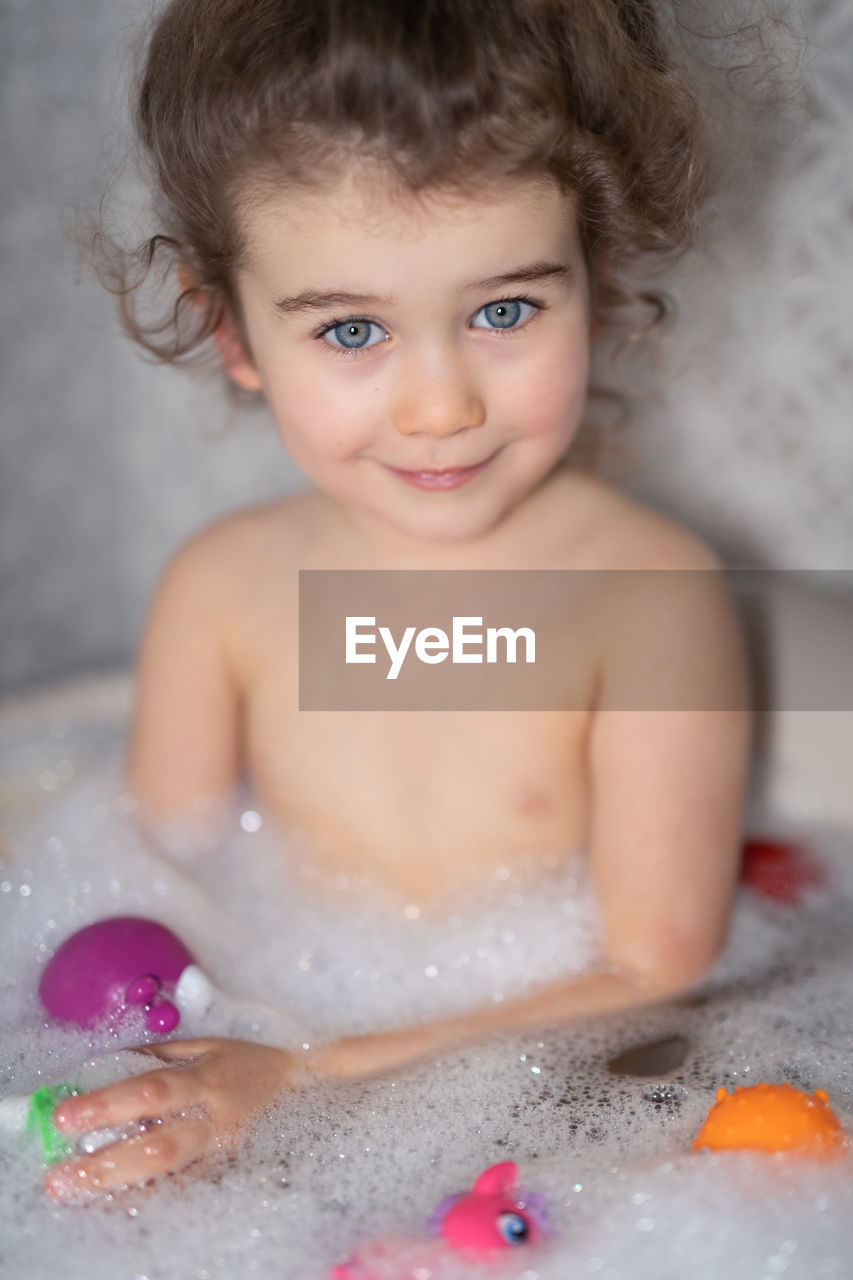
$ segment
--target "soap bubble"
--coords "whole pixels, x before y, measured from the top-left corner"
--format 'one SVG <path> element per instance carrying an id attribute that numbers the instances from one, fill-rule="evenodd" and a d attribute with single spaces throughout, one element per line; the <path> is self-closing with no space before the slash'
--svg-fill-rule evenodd
<path id="1" fill-rule="evenodd" d="M 45 1200 L 38 1149 L 23 1134 L 0 1141 L 0 1236 L 10 1273 L 36 1280 L 84 1274 L 94 1280 L 140 1275 L 153 1280 L 228 1280 L 254 1273 L 292 1280 L 320 1277 L 363 1241 L 389 1234 L 409 1237 L 414 1261 L 431 1209 L 493 1162 L 514 1159 L 524 1188 L 547 1199 L 552 1233 L 534 1252 L 518 1249 L 500 1270 L 450 1261 L 441 1278 L 606 1276 L 610 1280 L 660 1280 L 661 1275 L 689 1275 L 695 1280 L 842 1277 L 850 1274 L 849 1223 L 853 1215 L 851 1160 L 826 1165 L 743 1152 L 695 1155 L 690 1146 L 719 1086 L 785 1079 L 804 1089 L 825 1088 L 842 1123 L 853 1129 L 853 1101 L 848 1048 L 853 1032 L 849 979 L 853 957 L 853 839 L 817 828 L 796 833 L 832 868 L 835 890 L 796 911 L 741 894 L 726 954 L 691 998 L 571 1026 L 494 1036 L 374 1078 L 311 1086 L 283 1097 L 250 1127 L 240 1148 L 218 1152 L 182 1175 L 89 1202 L 83 1211 Z M 196 842 L 178 831 L 158 845 L 140 835 L 114 759 L 87 777 L 74 763 L 73 725 L 61 744 L 77 781 L 18 833 L 0 885 L 0 1089 L 19 1094 L 65 1078 L 83 1061 L 119 1049 L 112 1034 L 45 1025 L 35 994 L 42 966 L 69 933 L 109 914 L 150 914 L 176 932 L 229 1002 L 196 1005 L 182 1017 L 179 1035 L 231 1034 L 249 1022 L 256 1038 L 298 1049 L 332 1036 L 362 1034 L 520 998 L 531 983 L 552 981 L 594 964 L 601 931 L 582 861 L 570 858 L 540 876 L 488 871 L 480 892 L 441 905 L 384 900 L 365 877 L 308 875 L 296 841 L 244 815 L 260 811 L 249 793 L 236 794 L 215 838 Z M 661 1076 L 613 1074 L 607 1063 L 639 1061 L 631 1047 L 670 1043 L 677 1036 L 688 1044 L 679 1066 Z"/>

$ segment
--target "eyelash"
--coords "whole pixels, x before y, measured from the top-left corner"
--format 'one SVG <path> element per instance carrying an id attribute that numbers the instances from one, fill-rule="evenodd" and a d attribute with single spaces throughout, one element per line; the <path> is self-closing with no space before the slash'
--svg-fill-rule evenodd
<path id="1" fill-rule="evenodd" d="M 312 334 L 313 338 L 322 341 L 325 335 L 339 326 L 353 323 L 376 324 L 380 328 L 385 327 L 368 317 L 351 315 L 337 318 L 325 323 Z M 491 300 L 473 314 L 478 314 L 488 306 L 500 305 L 504 303 L 519 302 L 528 304 L 533 308 L 535 313 L 546 310 L 549 305 L 543 301 L 524 295 L 506 295 Z M 348 360 L 365 355 L 382 344 L 377 342 L 368 347 L 358 348 L 350 348 L 338 347 L 330 343 L 323 343 L 324 347 L 334 356 Z M 504 329 L 497 328 L 483 330 L 504 338 L 512 336 L 527 328 L 534 316 L 530 316 L 524 323 Z"/>

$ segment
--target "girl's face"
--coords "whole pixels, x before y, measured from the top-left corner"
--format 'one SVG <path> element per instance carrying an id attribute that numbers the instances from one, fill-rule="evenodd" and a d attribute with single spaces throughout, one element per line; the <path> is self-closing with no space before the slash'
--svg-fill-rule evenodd
<path id="1" fill-rule="evenodd" d="M 248 206 L 244 220 L 247 252 L 237 279 L 251 355 L 241 347 L 226 324 L 216 337 L 227 369 L 238 385 L 264 393 L 280 435 L 292 459 L 317 486 L 339 503 L 346 516 L 379 543 L 467 542 L 492 531 L 556 465 L 579 428 L 585 400 L 590 346 L 589 284 L 571 201 L 549 180 L 507 180 L 472 198 L 436 193 L 418 199 L 379 182 L 370 187 L 348 175 L 319 192 L 270 195 Z"/>

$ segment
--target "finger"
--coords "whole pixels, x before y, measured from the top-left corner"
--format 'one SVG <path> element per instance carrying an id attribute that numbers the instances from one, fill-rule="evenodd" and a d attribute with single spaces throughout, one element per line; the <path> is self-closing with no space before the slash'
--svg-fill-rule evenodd
<path id="1" fill-rule="evenodd" d="M 65 1134 L 83 1133 L 90 1130 L 106 1128 L 147 1117 L 163 1117 L 180 1112 L 198 1100 L 199 1086 L 196 1077 L 174 1069 L 159 1068 L 92 1091 L 67 1098 L 54 1110 L 53 1120 L 59 1130 Z"/>
<path id="2" fill-rule="evenodd" d="M 197 1038 L 189 1040 L 166 1041 L 155 1044 L 139 1046 L 138 1052 L 147 1052 L 160 1059 L 167 1062 L 188 1062 L 197 1060 L 213 1051 L 221 1041 L 214 1038 Z"/>
<path id="3" fill-rule="evenodd" d="M 68 1200 L 83 1197 L 90 1192 L 109 1192 L 146 1182 L 160 1175 L 179 1171 L 218 1145 L 214 1126 L 210 1118 L 201 1113 L 191 1117 L 158 1123 L 149 1130 L 102 1148 L 90 1156 L 58 1165 L 45 1174 L 44 1190 L 54 1198 Z"/>
<path id="4" fill-rule="evenodd" d="M 164 1061 L 191 1061 L 212 1051 L 222 1041 L 215 1038 L 192 1038 L 194 1039 L 172 1040 L 131 1046 L 119 1052 L 129 1053 L 154 1057 Z"/>

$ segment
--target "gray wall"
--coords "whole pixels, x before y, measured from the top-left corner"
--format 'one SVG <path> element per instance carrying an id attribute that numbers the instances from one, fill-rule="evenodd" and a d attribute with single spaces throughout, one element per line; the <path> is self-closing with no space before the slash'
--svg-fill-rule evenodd
<path id="1" fill-rule="evenodd" d="M 120 334 L 110 297 L 80 269 L 64 231 L 76 208 L 93 206 L 123 153 L 127 45 L 150 6 L 127 0 L 0 0 L 0 141 L 3 175 L 0 215 L 2 347 L 0 354 L 0 566 L 3 625 L 0 646 L 0 686 L 9 689 L 130 662 L 149 591 L 166 556 L 183 537 L 215 514 L 302 484 L 261 413 L 239 414 L 225 406 L 218 386 L 144 363 Z M 811 123 L 765 157 L 766 117 L 747 140 L 712 211 L 708 244 L 671 282 L 683 315 L 645 382 L 656 390 L 641 400 L 607 467 L 616 480 L 705 533 L 736 563 L 801 568 L 853 568 L 851 348 L 853 281 L 853 7 L 845 0 L 802 0 L 813 43 L 808 55 L 812 85 Z M 139 192 L 126 180 L 120 189 L 130 210 Z"/>
<path id="2" fill-rule="evenodd" d="M 165 557 L 187 533 L 217 513 L 301 484 L 263 414 L 229 411 L 218 389 L 178 371 L 149 365 L 137 355 L 120 332 L 111 296 L 79 264 L 71 236 L 77 210 L 93 209 L 125 153 L 123 121 L 129 43 L 150 6 L 124 0 L 5 0 L 0 12 L 0 145 L 3 174 L 0 215 L 2 348 L 0 352 L 0 564 L 2 611 L 0 686 L 7 690 L 74 673 L 127 663 L 132 656 L 147 597 Z M 129 209 L 139 193 L 128 181 L 119 186 L 120 202 Z"/>

